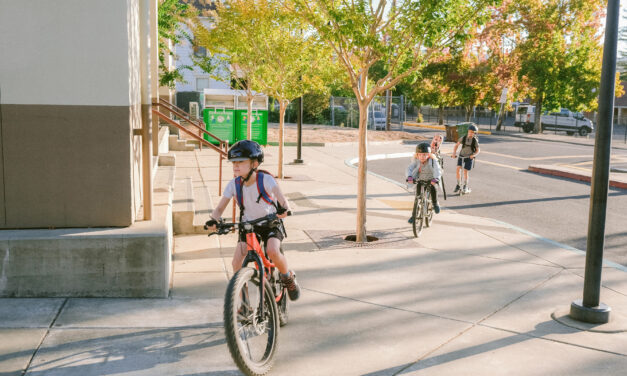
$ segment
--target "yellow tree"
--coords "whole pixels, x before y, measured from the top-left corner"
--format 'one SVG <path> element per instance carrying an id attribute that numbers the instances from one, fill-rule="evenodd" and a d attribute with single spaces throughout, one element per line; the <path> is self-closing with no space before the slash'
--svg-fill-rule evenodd
<path id="1" fill-rule="evenodd" d="M 229 71 L 231 80 L 235 83 L 236 87 L 244 90 L 246 94 L 247 106 L 247 138 L 252 139 L 252 103 L 260 87 L 255 85 L 259 82 L 259 67 L 256 57 L 263 41 L 256 23 L 252 20 L 258 20 L 256 13 L 258 0 L 229 0 L 222 2 L 216 2 L 216 10 L 211 12 L 211 26 L 209 30 L 198 21 L 194 26 L 194 33 L 198 45 L 207 48 L 222 65 L 218 71 L 222 72 Z"/>
<path id="2" fill-rule="evenodd" d="M 484 21 L 486 5 L 496 1 L 492 0 L 391 0 L 368 1 L 364 0 L 341 1 L 335 0 L 282 0 L 286 8 L 312 25 L 320 37 L 331 49 L 347 73 L 359 107 L 359 157 L 357 199 L 356 238 L 358 242 L 366 242 L 366 173 L 367 169 L 366 144 L 367 108 L 375 96 L 381 94 L 424 66 L 434 57 L 440 54 L 446 46 L 456 40 L 463 39 L 470 24 Z M 369 84 L 368 75 L 369 69 L 380 60 L 384 62 L 386 75 Z"/>
<path id="3" fill-rule="evenodd" d="M 292 100 L 302 96 L 306 93 L 325 91 L 325 82 L 331 79 L 332 73 L 337 71 L 334 66 L 329 49 L 316 38 L 308 24 L 303 23 L 301 19 L 286 11 L 278 1 L 269 0 L 253 1 L 255 8 L 255 19 L 249 21 L 254 23 L 259 34 L 261 46 L 251 58 L 257 62 L 257 73 L 254 78 L 256 86 L 261 87 L 264 92 L 279 102 L 279 130 L 278 177 L 283 179 L 284 149 L 284 120 L 287 107 Z"/>

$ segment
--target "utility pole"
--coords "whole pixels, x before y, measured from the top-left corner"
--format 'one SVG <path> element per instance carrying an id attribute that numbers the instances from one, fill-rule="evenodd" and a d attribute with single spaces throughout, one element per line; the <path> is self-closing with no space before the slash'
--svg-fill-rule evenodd
<path id="1" fill-rule="evenodd" d="M 619 15 L 619 0 L 608 0 L 606 20 L 605 36 L 599 98 L 599 118 L 595 140 L 593 170 L 591 184 L 591 192 L 584 282 L 583 299 L 572 301 L 570 309 L 570 317 L 576 320 L 589 323 L 605 323 L 609 322 L 611 308 L 605 304 L 600 302 L 600 294 L 604 244 L 605 228 L 610 165 L 616 65 Z"/>

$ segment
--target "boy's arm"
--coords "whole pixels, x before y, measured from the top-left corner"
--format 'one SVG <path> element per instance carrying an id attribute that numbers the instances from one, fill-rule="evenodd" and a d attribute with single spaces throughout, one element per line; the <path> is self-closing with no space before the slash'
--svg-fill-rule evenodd
<path id="1" fill-rule="evenodd" d="M 218 220 L 221 218 L 222 214 L 227 206 L 231 200 L 231 198 L 223 196 L 216 207 L 212 212 L 210 216 L 213 219 Z"/>
<path id="2" fill-rule="evenodd" d="M 438 161 L 436 160 L 438 159 L 431 159 L 433 168 L 433 178 L 436 179 L 440 179 L 442 175 L 442 170 Z"/>
<path id="3" fill-rule="evenodd" d="M 414 175 L 417 165 L 416 161 L 412 161 L 408 166 L 406 169 L 406 177 L 415 177 Z"/>
<path id="4" fill-rule="evenodd" d="M 221 215 L 231 199 L 230 197 L 222 196 L 222 197 L 215 209 L 212 212 L 210 216 L 210 220 L 206 222 L 204 226 L 205 230 L 209 230 L 211 232 L 217 232 L 217 226 L 216 228 L 217 222 L 221 219 Z"/>
<path id="5" fill-rule="evenodd" d="M 277 183 L 273 190 L 273 192 L 276 198 L 279 205 L 284 208 L 288 211 L 291 211 L 288 200 L 287 199 L 283 194 L 278 184 Z"/>
<path id="6" fill-rule="evenodd" d="M 458 141 L 455 145 L 452 153 L 452 158 L 455 158 L 456 157 L 456 153 L 457 149 L 460 144 L 460 143 L 459 139 Z"/>
<path id="7" fill-rule="evenodd" d="M 473 158 L 475 158 L 480 152 L 480 148 L 478 142 L 477 143 L 477 148 L 474 154 L 473 153 Z"/>

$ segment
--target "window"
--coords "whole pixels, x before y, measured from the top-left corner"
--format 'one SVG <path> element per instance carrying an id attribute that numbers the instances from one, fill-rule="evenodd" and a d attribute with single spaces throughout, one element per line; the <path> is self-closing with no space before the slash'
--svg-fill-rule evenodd
<path id="1" fill-rule="evenodd" d="M 205 47 L 195 45 L 194 47 L 193 45 L 193 50 L 194 56 L 199 57 L 206 57 L 207 55 L 207 51 Z"/>
<path id="2" fill-rule="evenodd" d="M 196 89 L 197 91 L 201 91 L 206 88 L 209 88 L 209 78 L 197 77 L 196 80 Z"/>

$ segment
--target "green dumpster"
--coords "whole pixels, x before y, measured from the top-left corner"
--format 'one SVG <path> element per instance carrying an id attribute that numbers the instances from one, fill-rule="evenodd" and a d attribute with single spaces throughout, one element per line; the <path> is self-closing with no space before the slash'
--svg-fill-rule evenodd
<path id="1" fill-rule="evenodd" d="M 256 110 L 251 112 L 253 117 L 251 125 L 252 127 L 252 140 L 257 142 L 262 145 L 267 145 L 267 134 L 268 112 L 267 110 Z M 247 139 L 247 121 L 248 117 L 247 110 L 238 109 L 235 112 L 236 141 Z"/>
<path id="2" fill-rule="evenodd" d="M 209 108 L 205 108 L 203 112 L 203 118 L 206 126 L 206 130 L 210 132 L 219 138 L 228 141 L 230 144 L 235 142 L 235 117 L 234 110 Z M 218 141 L 208 135 L 204 134 L 204 139 L 214 144 L 218 144 Z"/>
<path id="3" fill-rule="evenodd" d="M 466 136 L 468 132 L 468 128 L 470 125 L 474 125 L 475 124 L 471 122 L 467 122 L 465 123 L 461 123 L 456 125 L 458 137 L 460 138 Z"/>

